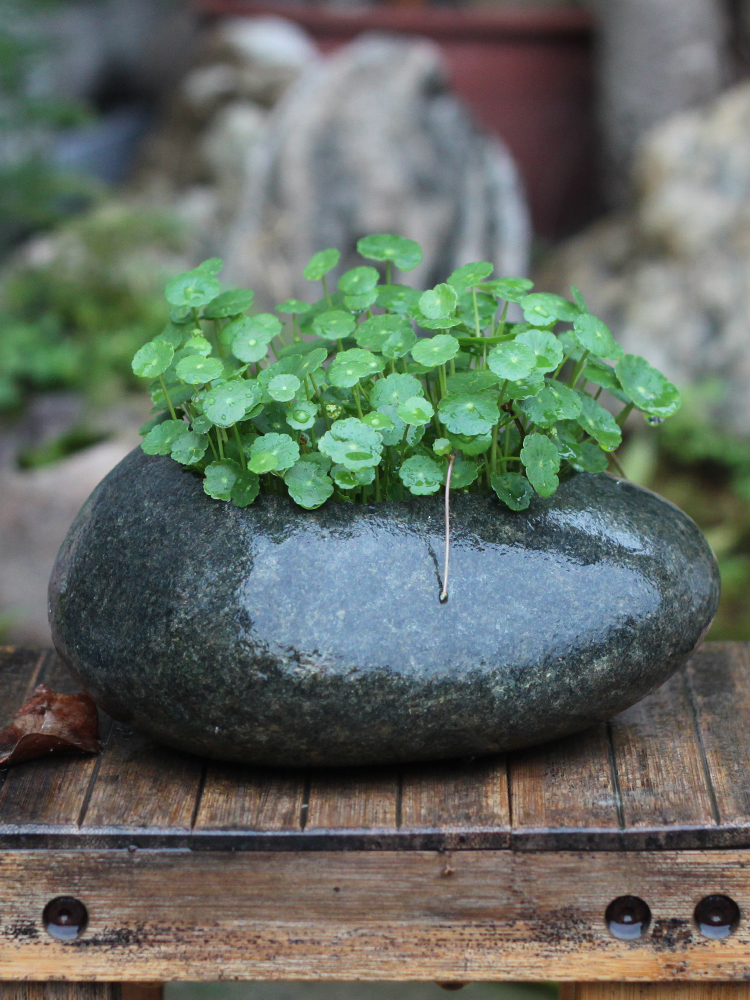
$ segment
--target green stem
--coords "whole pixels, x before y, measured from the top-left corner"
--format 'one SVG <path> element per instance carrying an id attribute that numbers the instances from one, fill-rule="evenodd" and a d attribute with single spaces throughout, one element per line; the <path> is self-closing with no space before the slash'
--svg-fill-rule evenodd
<path id="1" fill-rule="evenodd" d="M 296 314 L 292 313 L 292 322 L 293 342 L 298 342 L 302 340 L 299 334 L 297 329 Z"/>
<path id="2" fill-rule="evenodd" d="M 630 403 L 625 406 L 616 419 L 618 426 L 622 427 L 625 421 L 632 411 L 634 407 L 634 403 Z"/>
<path id="3" fill-rule="evenodd" d="M 312 374 L 307 377 L 309 377 L 319 401 L 328 431 L 331 429 L 331 424 L 318 386 Z"/>
<path id="4" fill-rule="evenodd" d="M 506 321 L 507 314 L 510 302 L 506 301 L 500 320 L 496 329 L 494 332 L 494 335 L 500 337 L 504 336 Z"/>
<path id="5" fill-rule="evenodd" d="M 391 266 L 391 262 L 389 259 L 386 263 L 386 284 L 389 285 L 391 284 L 392 271 Z"/>
<path id="6" fill-rule="evenodd" d="M 584 351 L 583 355 L 575 367 L 569 383 L 570 388 L 575 386 L 585 366 L 589 353 L 588 351 Z"/>
<path id="7" fill-rule="evenodd" d="M 363 416 L 361 405 L 360 396 L 360 389 L 358 384 L 353 387 L 353 392 L 354 396 L 359 419 L 361 420 Z"/>
<path id="8" fill-rule="evenodd" d="M 243 470 L 247 469 L 246 461 L 238 428 L 236 422 L 233 426 L 236 440 L 239 452 L 240 461 L 242 466 Z"/>
<path id="9" fill-rule="evenodd" d="M 163 378 L 162 374 L 159 375 L 159 380 L 166 400 L 172 417 L 175 421 L 177 418 L 175 410 L 173 406 Z"/>
<path id="10" fill-rule="evenodd" d="M 220 327 L 220 322 L 217 318 L 214 322 L 214 332 L 216 343 L 217 351 L 220 358 L 224 360 L 226 352 L 224 350 L 220 337 L 221 325 Z"/>
<path id="11" fill-rule="evenodd" d="M 438 368 L 441 398 L 447 395 L 447 380 L 446 369 L 445 364 L 441 364 Z"/>
<path id="12" fill-rule="evenodd" d="M 326 278 L 324 275 L 321 280 L 323 285 L 324 293 L 329 309 L 333 308 L 332 307 L 332 303 L 327 284 Z"/>
<path id="13" fill-rule="evenodd" d="M 216 435 L 220 458 L 223 461 L 225 457 L 223 447 L 221 431 L 217 426 L 216 431 Z"/>

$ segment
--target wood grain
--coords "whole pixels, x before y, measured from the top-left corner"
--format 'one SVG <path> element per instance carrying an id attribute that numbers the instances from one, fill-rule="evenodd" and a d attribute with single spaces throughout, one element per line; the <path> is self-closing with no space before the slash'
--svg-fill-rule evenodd
<path id="1" fill-rule="evenodd" d="M 697 723 L 714 792 L 719 822 L 726 827 L 734 827 L 745 833 L 750 825 L 750 713 L 750 643 L 709 643 L 688 664 L 687 675 L 695 704 Z"/>
<path id="2" fill-rule="evenodd" d="M 510 806 L 509 802 L 506 758 L 502 756 L 464 762 L 452 762 L 408 767 L 403 772 L 400 822 L 403 831 L 420 831 L 426 834 L 438 832 L 442 835 L 444 847 L 458 849 L 472 847 L 480 838 L 483 845 L 492 846 L 497 849 L 510 846 Z"/>
<path id="3" fill-rule="evenodd" d="M 682 836 L 686 827 L 709 828 L 715 825 L 712 790 L 705 768 L 685 678 L 680 671 L 651 695 L 612 720 L 610 726 L 622 813 L 627 835 L 640 834 L 643 847 L 670 846 L 669 830 L 679 827 Z"/>
<path id="4" fill-rule="evenodd" d="M 514 845 L 521 849 L 577 849 L 600 844 L 602 832 L 619 844 L 620 825 L 615 780 L 612 772 L 606 726 L 598 725 L 577 735 L 512 755 L 510 759 L 510 795 Z"/>
<path id="5" fill-rule="evenodd" d="M 567 985 L 561 993 L 560 1000 L 750 1000 L 750 983 L 694 982 L 682 982 L 680 983 L 581 983 Z"/>
<path id="6" fill-rule="evenodd" d="M 50 654 L 46 651 L 23 649 L 16 649 L 12 647 L 0 647 L 0 729 L 5 727 L 27 699 L 36 684 L 43 666 Z"/>
<path id="7" fill-rule="evenodd" d="M 305 792 L 304 774 L 249 767 L 237 764 L 224 764 L 209 762 L 193 832 L 217 834 L 228 831 L 262 831 L 272 833 L 299 833 L 302 828 L 302 817 Z"/>
<path id="8" fill-rule="evenodd" d="M 124 1000 L 122 986 L 114 983 L 36 982 L 0 982 L 0 1000 Z"/>
<path id="9" fill-rule="evenodd" d="M 701 937 L 691 918 L 696 904 L 704 895 L 721 891 L 735 898 L 743 914 L 750 913 L 750 851 L 564 852 L 470 851 L 452 853 L 448 873 L 445 854 L 418 851 L 312 852 L 148 851 L 21 851 L 0 853 L 0 978 L 26 977 L 146 981 L 240 979 L 365 979 L 442 981 L 582 979 L 623 981 L 746 980 L 750 971 L 750 922 L 744 916 L 736 932 L 723 941 Z M 615 940 L 605 927 L 604 910 L 613 897 L 636 893 L 649 903 L 653 918 L 648 935 L 635 941 Z M 73 894 L 88 907 L 89 925 L 79 941 L 61 942 L 47 936 L 40 923 L 46 901 L 62 894 Z"/>
<path id="10" fill-rule="evenodd" d="M 395 831 L 397 824 L 399 789 L 399 775 L 394 769 L 366 768 L 326 772 L 316 772 L 310 782 L 308 807 L 305 827 L 306 831 L 337 830 L 371 830 Z"/>

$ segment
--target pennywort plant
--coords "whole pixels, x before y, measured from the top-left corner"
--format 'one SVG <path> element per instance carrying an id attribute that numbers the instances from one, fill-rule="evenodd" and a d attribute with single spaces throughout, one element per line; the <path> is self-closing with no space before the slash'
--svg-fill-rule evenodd
<path id="1" fill-rule="evenodd" d="M 572 299 L 532 291 L 532 282 L 522 278 L 493 278 L 490 262 L 469 263 L 424 293 L 395 281 L 395 271 L 408 272 L 420 263 L 423 253 L 416 242 L 394 235 L 372 235 L 358 241 L 359 255 L 371 262 L 344 272 L 334 287 L 330 277 L 340 259 L 334 248 L 313 255 L 303 275 L 324 294 L 313 303 L 290 299 L 270 313 L 253 313 L 253 291 L 222 291 L 217 277 L 223 263 L 215 258 L 170 281 L 165 290 L 172 317 L 163 331 L 136 353 L 132 363 L 134 374 L 149 379 L 155 415 L 142 429 L 145 453 L 168 456 L 202 476 L 207 495 L 245 508 L 262 494 L 287 495 L 310 510 L 331 499 L 363 503 L 436 493 L 492 491 L 515 512 L 527 508 L 534 493 L 546 498 L 573 472 L 604 472 L 621 442 L 621 425 L 634 408 L 657 424 L 680 406 L 678 390 L 643 358 L 623 353 L 605 324 L 590 313 L 577 288 Z M 616 419 L 599 401 L 604 389 L 623 405 Z M 523 322 L 508 321 L 509 304 L 519 305 Z"/>

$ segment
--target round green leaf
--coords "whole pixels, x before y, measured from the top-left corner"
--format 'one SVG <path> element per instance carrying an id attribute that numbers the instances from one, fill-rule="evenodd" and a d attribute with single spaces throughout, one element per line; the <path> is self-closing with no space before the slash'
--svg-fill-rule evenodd
<path id="1" fill-rule="evenodd" d="M 303 271 L 304 277 L 309 280 L 319 280 L 336 267 L 340 258 L 340 252 L 336 249 L 331 248 L 319 252 L 313 255 L 308 264 Z"/>
<path id="2" fill-rule="evenodd" d="M 581 412 L 576 418 L 578 423 L 586 432 L 592 436 L 605 451 L 613 451 L 620 445 L 622 438 L 621 431 L 612 414 L 591 397 L 583 393 L 578 393 L 581 406 Z"/>
<path id="3" fill-rule="evenodd" d="M 243 379 L 236 379 L 224 383 L 208 391 L 201 399 L 204 414 L 216 425 L 222 427 L 229 427 L 243 419 L 248 410 L 252 409 L 260 400 L 261 396 L 260 388 L 256 383 L 247 381 Z"/>
<path id="4" fill-rule="evenodd" d="M 195 270 L 205 272 L 215 277 L 222 270 L 224 263 L 222 259 L 217 257 L 213 257 L 202 262 Z"/>
<path id="5" fill-rule="evenodd" d="M 476 435 L 466 435 L 456 434 L 449 432 L 449 436 L 450 442 L 454 449 L 461 451 L 466 455 L 473 456 L 482 454 L 488 450 L 492 443 L 492 434 L 488 433 Z"/>
<path id="6" fill-rule="evenodd" d="M 359 313 L 370 307 L 377 300 L 377 291 L 373 289 L 358 295 L 345 295 L 343 299 L 343 304 L 348 311 L 355 313 Z"/>
<path id="7" fill-rule="evenodd" d="M 357 384 L 359 380 L 381 372 L 385 366 L 385 360 L 369 351 L 357 348 L 341 352 L 339 352 L 334 361 L 327 370 L 327 378 L 332 385 L 342 388 L 350 388 Z"/>
<path id="8" fill-rule="evenodd" d="M 544 386 L 545 382 L 544 377 L 541 372 L 534 370 L 527 378 L 518 380 L 510 381 L 505 385 L 505 397 L 509 399 L 522 400 L 537 395 Z"/>
<path id="9" fill-rule="evenodd" d="M 451 273 L 446 282 L 460 292 L 467 290 L 477 286 L 487 278 L 492 272 L 494 268 L 492 264 L 488 262 L 479 262 L 463 265 Z"/>
<path id="10" fill-rule="evenodd" d="M 309 375 L 317 371 L 328 357 L 327 350 L 319 346 L 303 354 L 291 354 L 281 359 L 276 366 L 278 373 L 294 375 L 302 381 Z"/>
<path id="11" fill-rule="evenodd" d="M 396 360 L 403 357 L 410 352 L 417 342 L 417 336 L 408 324 L 402 328 L 391 333 L 381 348 L 381 354 L 390 360 Z"/>
<path id="12" fill-rule="evenodd" d="M 331 474 L 336 484 L 341 488 L 347 490 L 355 488 L 364 485 L 368 485 L 374 481 L 375 475 L 374 469 L 370 467 L 356 471 L 351 470 L 342 465 L 334 465 L 331 470 Z"/>
<path id="13" fill-rule="evenodd" d="M 193 354 L 199 354 L 207 358 L 211 353 L 212 347 L 209 341 L 203 335 L 196 335 L 189 338 L 183 349 Z"/>
<path id="14" fill-rule="evenodd" d="M 171 364 L 174 353 L 172 346 L 166 340 L 156 339 L 147 343 L 136 352 L 132 362 L 132 370 L 136 376 L 154 378 L 163 373 Z"/>
<path id="15" fill-rule="evenodd" d="M 449 376 L 446 381 L 447 390 L 452 393 L 463 392 L 481 392 L 489 390 L 499 391 L 499 380 L 493 372 L 485 370 L 472 370 Z"/>
<path id="16" fill-rule="evenodd" d="M 142 450 L 148 455 L 169 455 L 173 447 L 180 437 L 188 433 L 188 426 L 181 420 L 165 420 L 153 427 L 146 435 L 141 445 Z"/>
<path id="17" fill-rule="evenodd" d="M 176 351 L 183 343 L 187 329 L 185 325 L 178 325 L 170 321 L 156 338 L 153 339 L 156 341 L 164 341 L 169 344 Z"/>
<path id="18" fill-rule="evenodd" d="M 572 335 L 575 341 L 588 352 L 596 357 L 617 359 L 623 356 L 622 348 L 615 341 L 608 327 L 599 319 L 587 313 L 575 317 Z"/>
<path id="19" fill-rule="evenodd" d="M 496 396 L 488 393 L 463 393 L 455 394 L 449 393 L 439 402 L 438 411 L 440 419 L 449 432 L 470 436 L 487 434 L 500 418 Z"/>
<path id="20" fill-rule="evenodd" d="M 592 473 L 600 473 L 606 471 L 609 465 L 609 461 L 606 453 L 602 448 L 590 441 L 584 441 L 579 447 L 578 452 L 570 461 L 573 468 L 577 471 Z"/>
<path id="21" fill-rule="evenodd" d="M 238 316 L 252 305 L 254 298 L 254 292 L 245 288 L 223 292 L 207 304 L 203 311 L 203 317 L 207 319 L 214 319 Z"/>
<path id="22" fill-rule="evenodd" d="M 276 460 L 276 469 L 285 470 L 292 467 L 299 458 L 299 446 L 288 434 L 271 432 L 260 436 L 251 444 L 250 455 L 254 457 L 263 454 L 271 454 Z"/>
<path id="23" fill-rule="evenodd" d="M 397 412 L 400 419 L 408 424 L 415 425 L 423 425 L 429 423 L 434 414 L 434 409 L 432 405 L 428 400 L 421 396 L 414 396 L 398 406 Z"/>
<path id="24" fill-rule="evenodd" d="M 546 436 L 535 432 L 526 436 L 520 454 L 521 460 L 525 468 L 529 480 L 534 489 L 540 496 L 547 497 L 552 495 L 556 490 L 559 484 L 557 473 L 560 467 L 560 458 L 556 445 Z"/>
<path id="25" fill-rule="evenodd" d="M 231 460 L 214 461 L 205 468 L 204 490 L 207 495 L 215 499 L 229 501 L 232 495 L 232 490 L 241 471 L 239 464 Z"/>
<path id="26" fill-rule="evenodd" d="M 379 431 L 384 431 L 393 428 L 394 423 L 388 414 L 378 411 L 373 411 L 363 416 L 362 421 L 369 426 Z"/>
<path id="27" fill-rule="evenodd" d="M 345 272 L 339 279 L 337 288 L 347 295 L 356 296 L 369 292 L 377 286 L 380 277 L 378 271 L 374 267 L 368 266 L 360 266 Z"/>
<path id="28" fill-rule="evenodd" d="M 547 428 L 551 427 L 559 420 L 575 419 L 581 413 L 581 400 L 579 394 L 567 386 L 550 380 L 537 396 L 525 400 L 521 403 L 521 408 L 530 421 L 540 427 Z"/>
<path id="29" fill-rule="evenodd" d="M 252 456 L 248 459 L 248 467 L 251 472 L 258 475 L 273 471 L 277 468 L 278 461 L 276 456 L 269 452 L 262 452 Z"/>
<path id="30" fill-rule="evenodd" d="M 399 477 L 413 495 L 426 495 L 438 492 L 444 480 L 445 472 L 443 466 L 427 456 L 412 456 L 404 461 L 399 470 Z"/>
<path id="31" fill-rule="evenodd" d="M 355 471 L 378 464 L 383 446 L 383 439 L 378 431 L 356 418 L 348 418 L 335 421 L 330 429 L 318 442 L 319 451 L 331 458 L 334 463 L 343 465 L 350 470 Z"/>
<path id="32" fill-rule="evenodd" d="M 401 316 L 384 314 L 371 317 L 355 328 L 354 337 L 359 347 L 373 351 L 381 351 L 382 347 L 394 333 L 412 332 L 409 322 Z"/>
<path id="33" fill-rule="evenodd" d="M 510 278 L 497 279 L 489 282 L 485 282 L 478 286 L 480 291 L 494 296 L 499 300 L 520 303 L 533 286 L 533 282 L 528 279 L 522 278 L 508 277 Z"/>
<path id="34" fill-rule="evenodd" d="M 302 400 L 295 403 L 286 410 L 286 422 L 293 428 L 299 430 L 307 429 L 313 426 L 317 417 L 318 409 L 316 404 L 306 400 Z"/>
<path id="35" fill-rule="evenodd" d="M 442 283 L 423 293 L 420 297 L 418 305 L 423 316 L 430 320 L 438 320 L 452 316 L 458 304 L 458 296 L 456 291 L 450 284 Z"/>
<path id="36" fill-rule="evenodd" d="M 292 499 L 299 505 L 307 509 L 314 509 L 322 505 L 334 492 L 333 482 L 322 467 L 314 462 L 301 459 L 285 474 L 284 479 Z"/>
<path id="37" fill-rule="evenodd" d="M 536 367 L 536 354 L 532 348 L 523 343 L 515 340 L 498 345 L 488 353 L 487 363 L 491 371 L 501 379 L 506 380 L 516 381 L 528 378 Z"/>
<path id="38" fill-rule="evenodd" d="M 380 379 L 375 383 L 370 392 L 370 404 L 376 408 L 386 404 L 396 407 L 407 400 L 417 395 L 423 394 L 423 388 L 421 382 L 416 378 L 407 374 L 390 374 L 385 379 Z"/>
<path id="39" fill-rule="evenodd" d="M 558 338 L 549 332 L 535 329 L 531 329 L 518 334 L 513 343 L 529 346 L 536 356 L 535 366 L 538 371 L 545 372 L 553 371 L 559 366 L 563 359 L 563 348 Z"/>
<path id="40" fill-rule="evenodd" d="M 265 357 L 268 352 L 268 345 L 274 337 L 280 333 L 282 325 L 278 318 L 270 314 L 260 314 L 253 317 L 241 317 L 228 325 L 222 332 L 222 339 L 229 343 L 233 355 L 239 360 L 245 363 L 256 362 Z"/>
<path id="41" fill-rule="evenodd" d="M 433 449 L 435 453 L 441 456 L 444 456 L 450 453 L 453 447 L 450 440 L 443 438 L 437 438 L 433 444 Z"/>
<path id="42" fill-rule="evenodd" d="M 439 334 L 429 338 L 422 339 L 411 349 L 412 357 L 418 364 L 431 368 L 445 363 L 456 356 L 460 348 L 458 340 L 449 334 Z"/>
<path id="43" fill-rule="evenodd" d="M 312 332 L 317 336 L 327 340 L 334 341 L 345 338 L 354 331 L 356 324 L 354 317 L 349 313 L 339 310 L 331 310 L 317 315 L 312 321 Z"/>
<path id="44" fill-rule="evenodd" d="M 241 470 L 237 475 L 231 490 L 231 500 L 234 505 L 241 508 L 249 506 L 256 498 L 259 492 L 260 486 L 258 475 L 249 470 Z"/>
<path id="45" fill-rule="evenodd" d="M 508 473 L 492 475 L 491 484 L 493 489 L 501 501 L 514 511 L 519 511 L 527 509 L 533 495 L 533 490 L 528 480 L 524 477 L 516 473 Z"/>
<path id="46" fill-rule="evenodd" d="M 452 472 L 450 485 L 452 489 L 462 489 L 472 484 L 477 478 L 479 474 L 479 468 L 475 462 L 467 461 L 462 458 L 458 458 L 454 464 Z"/>
<path id="47" fill-rule="evenodd" d="M 267 390 L 272 399 L 282 402 L 289 402 L 294 398 L 301 386 L 301 380 L 294 375 L 290 374 L 280 374 L 275 376 L 269 381 Z"/>
<path id="48" fill-rule="evenodd" d="M 309 311 L 311 307 L 309 304 L 293 298 L 291 298 L 276 306 L 276 311 L 283 314 L 301 315 Z"/>
<path id="49" fill-rule="evenodd" d="M 384 262 L 390 261 L 401 271 L 411 271 L 422 262 L 422 252 L 419 244 L 412 240 L 396 235 L 381 234 L 367 236 L 358 240 L 357 249 L 360 255 L 367 259 Z"/>
<path id="50" fill-rule="evenodd" d="M 583 377 L 586 381 L 590 381 L 608 390 L 608 392 L 623 403 L 628 404 L 632 402 L 630 398 L 623 390 L 623 388 L 617 376 L 614 368 L 602 362 L 589 362 L 584 369 L 583 373 Z"/>
<path id="51" fill-rule="evenodd" d="M 223 363 L 219 359 L 200 355 L 191 355 L 180 360 L 176 366 L 176 374 L 183 381 L 193 385 L 204 384 L 220 377 L 224 371 Z"/>
<path id="52" fill-rule="evenodd" d="M 214 299 L 220 293 L 220 285 L 217 279 L 208 271 L 199 268 L 182 274 L 169 281 L 165 290 L 165 297 L 170 304 L 177 307 L 200 308 Z"/>
<path id="53" fill-rule="evenodd" d="M 640 356 L 627 354 L 615 363 L 615 371 L 623 388 L 640 410 L 651 415 L 665 417 L 672 415 L 681 405 L 680 394 L 676 387 L 660 372 Z"/>
<path id="54" fill-rule="evenodd" d="M 408 312 L 418 304 L 420 293 L 408 286 L 400 285 L 382 285 L 377 288 L 377 305 L 391 312 L 402 315 Z"/>
<path id="55" fill-rule="evenodd" d="M 191 465 L 200 461 L 208 448 L 208 439 L 206 435 L 192 431 L 180 435 L 171 450 L 171 457 L 182 465 Z"/>
<path id="56" fill-rule="evenodd" d="M 567 321 L 573 321 L 579 314 L 579 308 L 561 296 L 549 293 L 531 293 L 523 298 L 520 302 L 526 321 L 533 326 L 550 326 L 558 320 Z"/>

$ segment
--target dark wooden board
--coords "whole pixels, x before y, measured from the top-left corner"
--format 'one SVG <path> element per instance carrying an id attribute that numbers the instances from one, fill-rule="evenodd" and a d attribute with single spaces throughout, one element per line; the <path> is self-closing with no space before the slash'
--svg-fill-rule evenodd
<path id="1" fill-rule="evenodd" d="M 743 919 L 734 933 L 723 941 L 703 938 L 693 920 L 694 907 L 703 896 L 719 890 L 734 897 L 744 914 L 750 912 L 750 851 L 571 852 L 459 851 L 448 854 L 421 851 L 243 852 L 219 851 L 30 851 L 0 852 L 0 979 L 93 979 L 130 981 L 295 979 L 474 980 L 602 979 L 625 980 L 747 980 L 750 976 L 750 921 Z M 604 918 L 610 900 L 625 893 L 639 894 L 652 908 L 652 924 L 642 938 L 625 942 L 610 935 Z M 77 941 L 56 941 L 43 930 L 41 916 L 47 900 L 63 894 L 74 894 L 88 909 L 88 928 Z"/>
<path id="2" fill-rule="evenodd" d="M 30 762 L 0 773 L 0 848 L 190 848 L 194 850 L 407 850 L 629 851 L 739 847 L 750 847 L 750 643 L 706 644 L 680 673 L 643 701 L 611 721 L 570 738 L 498 758 L 333 772 L 278 771 L 205 761 L 160 746 L 103 716 L 104 752 L 98 757 L 68 756 Z M 52 654 L 5 650 L 0 651 L 0 718 L 9 718 L 40 679 L 66 691 L 76 688 Z"/>

